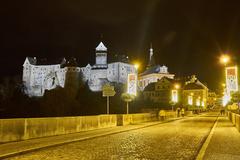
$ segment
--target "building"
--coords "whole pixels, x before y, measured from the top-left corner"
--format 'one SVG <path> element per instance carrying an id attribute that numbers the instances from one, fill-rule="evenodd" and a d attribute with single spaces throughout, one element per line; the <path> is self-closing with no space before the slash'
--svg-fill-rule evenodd
<path id="1" fill-rule="evenodd" d="M 191 110 L 192 109 L 200 108 L 204 109 L 206 108 L 209 96 L 208 92 L 208 88 L 203 84 L 194 76 L 192 76 L 190 80 L 184 79 L 185 78 L 173 79 L 165 77 L 162 78 L 156 82 L 151 83 L 144 88 L 143 93 L 144 101 L 149 102 L 149 101 L 160 105 L 160 107 L 168 107 L 177 104 L 181 106 L 183 106 Z"/>
<path id="2" fill-rule="evenodd" d="M 83 74 L 83 80 L 87 82 L 89 86 L 92 91 L 100 91 L 102 90 L 102 86 L 107 83 L 120 83 L 124 84 L 128 82 L 127 81 L 128 74 L 132 73 L 136 73 L 137 75 L 137 71 L 134 66 L 134 65 L 128 63 L 122 62 L 117 62 L 107 63 L 107 49 L 104 44 L 101 41 L 100 43 L 96 48 L 96 60 L 94 65 L 92 67 L 89 63 L 86 67 L 82 67 L 81 70 Z"/>
<path id="3" fill-rule="evenodd" d="M 153 82 L 148 85 L 144 88 L 143 95 L 145 101 L 150 101 L 156 103 L 163 106 L 160 107 L 167 107 L 171 105 L 172 101 L 175 101 L 175 103 L 178 103 L 181 96 L 181 90 L 180 86 L 182 85 L 181 81 L 165 77 L 162 78 L 156 82 Z M 175 95 L 172 94 L 174 93 Z M 173 98 L 174 95 L 174 100 Z"/>
<path id="4" fill-rule="evenodd" d="M 212 107 L 214 107 L 216 104 L 217 100 L 217 96 L 215 92 L 211 91 L 208 92 L 207 106 Z"/>
<path id="5" fill-rule="evenodd" d="M 164 65 L 163 66 L 157 65 L 155 65 L 155 62 L 153 53 L 153 49 L 151 46 L 149 55 L 149 62 L 146 69 L 143 73 L 139 74 L 139 79 L 138 77 L 139 83 L 139 89 L 143 91 L 145 87 L 149 85 L 151 83 L 157 82 L 159 80 L 164 77 L 166 77 L 170 79 L 173 79 L 175 75 L 168 72 L 168 68 Z"/>
<path id="6" fill-rule="evenodd" d="M 35 58 L 26 57 L 25 61 L 23 65 L 23 74 L 22 78 L 25 89 L 25 93 L 30 96 L 43 96 L 46 90 L 50 90 L 55 88 L 59 86 L 64 88 L 66 80 L 66 76 L 68 72 L 72 73 L 68 75 L 71 75 L 76 72 L 76 74 L 82 74 L 82 80 L 86 82 L 89 86 L 92 91 L 101 91 L 104 84 L 109 83 L 120 83 L 124 84 L 128 82 L 127 81 L 128 74 L 133 73 L 137 73 L 136 69 L 135 69 L 134 65 L 127 63 L 123 62 L 119 62 L 107 63 L 107 49 L 101 41 L 96 48 L 96 60 L 94 66 L 89 64 L 85 67 L 78 67 L 76 63 L 76 59 L 67 62 L 64 58 L 61 63 L 53 64 L 43 64 Z"/>
<path id="7" fill-rule="evenodd" d="M 50 90 L 56 88 L 57 86 L 64 87 L 65 83 L 66 75 L 67 72 L 73 72 L 80 73 L 80 68 L 76 66 L 70 66 L 70 61 L 66 62 L 65 57 L 60 64 L 50 64 L 42 63 L 37 61 L 37 58 L 27 57 L 26 58 L 23 65 L 23 73 L 22 80 L 25 87 L 25 93 L 31 97 L 34 96 L 39 97 L 44 95 L 45 91 L 46 90 Z"/>
<path id="8" fill-rule="evenodd" d="M 208 90 L 207 86 L 202 83 L 193 75 L 190 80 L 189 82 L 188 80 L 183 88 L 183 104 L 184 106 L 188 106 L 190 108 L 206 108 L 208 95 Z"/>

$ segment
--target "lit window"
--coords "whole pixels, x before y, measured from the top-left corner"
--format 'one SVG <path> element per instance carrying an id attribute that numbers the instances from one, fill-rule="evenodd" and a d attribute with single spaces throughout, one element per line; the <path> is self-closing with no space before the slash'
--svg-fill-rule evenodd
<path id="1" fill-rule="evenodd" d="M 188 97 L 188 104 L 191 105 L 193 104 L 193 96 L 191 95 L 189 96 Z"/>

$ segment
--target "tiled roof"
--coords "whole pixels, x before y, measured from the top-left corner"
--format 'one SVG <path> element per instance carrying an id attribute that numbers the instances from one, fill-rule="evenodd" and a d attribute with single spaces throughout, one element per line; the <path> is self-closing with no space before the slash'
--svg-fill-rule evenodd
<path id="1" fill-rule="evenodd" d="M 101 41 L 97 47 L 96 46 L 96 51 L 107 51 L 107 49 L 103 43 Z"/>
<path id="2" fill-rule="evenodd" d="M 36 65 L 37 61 L 38 60 L 34 57 L 35 58 L 29 57 L 27 57 L 28 60 L 30 64 L 35 65 Z"/>
<path id="3" fill-rule="evenodd" d="M 154 73 L 159 73 L 160 71 L 160 65 L 156 65 L 156 66 L 151 67 L 147 69 L 147 70 L 140 74 L 140 76 L 141 76 Z"/>

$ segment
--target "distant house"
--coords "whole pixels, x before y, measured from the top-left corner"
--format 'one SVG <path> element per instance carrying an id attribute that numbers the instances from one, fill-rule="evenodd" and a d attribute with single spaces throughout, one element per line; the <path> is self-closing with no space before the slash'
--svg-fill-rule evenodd
<path id="1" fill-rule="evenodd" d="M 175 104 L 180 105 L 189 109 L 196 108 L 206 108 L 208 97 L 208 90 L 207 86 L 202 83 L 194 76 L 192 76 L 190 80 L 184 79 L 173 79 L 165 77 L 162 78 L 156 82 L 151 83 L 146 86 L 143 91 L 143 93 L 144 101 L 149 102 L 160 105 L 158 106 L 160 107 L 167 107 L 171 106 Z"/>
<path id="2" fill-rule="evenodd" d="M 145 101 L 152 101 L 153 103 L 157 103 L 161 106 L 159 107 L 167 107 L 171 105 L 173 90 L 177 90 L 178 98 L 182 97 L 181 96 L 181 89 L 179 88 L 175 89 L 177 83 L 180 87 L 181 86 L 181 82 L 178 80 L 171 79 L 171 78 L 164 77 L 162 78 L 156 82 L 151 83 L 145 87 L 144 91 L 143 92 L 143 96 Z"/>
<path id="3" fill-rule="evenodd" d="M 139 74 L 138 80 L 139 82 L 139 87 L 142 92 L 145 88 L 147 86 L 151 83 L 157 82 L 159 80 L 164 77 L 166 77 L 170 79 L 172 79 L 174 78 L 174 74 L 169 74 L 168 69 L 167 67 L 163 65 L 164 66 L 156 65 L 154 59 L 152 46 L 150 49 L 150 53 L 149 62 L 146 69 L 143 73 Z"/>
<path id="4" fill-rule="evenodd" d="M 208 95 L 208 90 L 207 86 L 202 83 L 194 76 L 192 76 L 191 80 L 187 82 L 186 83 L 183 89 L 183 102 L 184 106 L 188 106 L 190 108 L 206 108 Z"/>
<path id="5" fill-rule="evenodd" d="M 207 106 L 213 107 L 212 106 L 216 105 L 217 100 L 217 96 L 215 92 L 211 91 L 208 92 Z"/>

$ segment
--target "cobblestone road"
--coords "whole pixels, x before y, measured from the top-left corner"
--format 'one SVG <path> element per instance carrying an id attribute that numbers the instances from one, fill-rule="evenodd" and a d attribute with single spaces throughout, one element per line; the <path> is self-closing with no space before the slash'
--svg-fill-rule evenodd
<path id="1" fill-rule="evenodd" d="M 176 121 L 135 130 L 103 137 L 96 138 L 79 142 L 76 142 L 60 146 L 48 148 L 14 157 L 8 158 L 8 160 L 55 160 L 59 159 L 64 160 L 86 160 L 90 159 L 103 160 L 107 159 L 112 160 L 131 159 L 142 159 L 146 160 L 161 159 L 167 160 L 168 159 L 195 159 L 204 139 L 208 134 L 216 118 L 215 116 L 203 116 L 199 117 L 193 117 Z"/>

